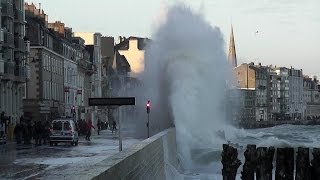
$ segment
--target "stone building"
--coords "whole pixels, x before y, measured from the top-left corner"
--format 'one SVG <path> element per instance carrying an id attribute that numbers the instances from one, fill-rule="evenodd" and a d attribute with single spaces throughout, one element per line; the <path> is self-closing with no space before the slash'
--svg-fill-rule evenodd
<path id="1" fill-rule="evenodd" d="M 102 63 L 101 44 L 101 40 L 102 36 L 100 33 L 82 32 L 75 32 L 74 35 L 83 38 L 85 41 L 86 49 L 89 53 L 90 61 L 93 64 L 94 68 L 94 73 L 93 73 L 90 81 L 92 82 L 90 85 L 92 88 L 91 97 L 98 97 L 96 98 L 102 97 L 102 88 L 103 68 Z M 98 108 L 96 107 L 86 107 L 91 109 L 89 110 L 92 111 L 92 116 L 90 117 L 93 121 L 95 125 L 97 120 L 99 115 L 98 112 Z M 89 84 L 87 82 L 87 87 Z M 100 119 L 102 118 L 101 116 Z"/>
<path id="2" fill-rule="evenodd" d="M 78 113 L 82 111 L 80 105 L 79 107 L 78 99 L 80 95 L 78 90 L 80 81 L 77 80 L 81 78 L 80 76 L 78 67 L 80 60 L 84 58 L 89 58 L 84 55 L 84 51 L 85 47 L 84 44 L 78 44 L 79 41 L 74 42 L 75 36 L 74 38 L 72 28 L 66 27 L 65 24 L 60 21 L 56 21 L 56 22 L 48 24 L 49 29 L 53 30 L 56 34 L 60 36 L 62 42 L 60 46 L 62 46 L 62 50 L 61 54 L 64 58 L 64 101 L 65 103 L 63 116 L 70 117 L 77 119 L 81 117 L 81 114 Z M 92 64 L 88 69 L 88 71 L 94 71 Z M 87 61 L 89 60 L 84 60 Z"/>
<path id="3" fill-rule="evenodd" d="M 236 89 L 231 89 L 227 91 L 227 119 L 232 121 L 235 125 L 242 124 L 244 124 L 257 121 L 256 120 L 256 102 L 255 104 L 256 98 L 256 93 L 255 89 L 243 88 L 240 88 Z"/>
<path id="4" fill-rule="evenodd" d="M 0 37 L 0 111 L 5 113 L 6 116 L 10 116 L 13 123 L 17 121 L 23 113 L 22 108 L 23 105 L 22 100 L 24 96 L 25 87 L 25 83 L 27 79 L 26 67 L 27 45 L 25 37 L 25 23 L 24 4 L 24 0 L 1 0 L 1 13 L 0 11 L 1 18 L 0 22 L 1 26 Z"/>
<path id="5" fill-rule="evenodd" d="M 269 69 L 269 75 L 271 84 L 270 85 L 270 100 L 272 100 L 272 112 L 273 112 L 270 117 L 274 120 L 289 120 L 290 118 L 289 97 L 290 84 L 289 77 L 289 72 L 288 68 L 284 67 L 274 67 L 270 66 Z"/>
<path id="6" fill-rule="evenodd" d="M 289 110 L 290 116 L 292 120 L 298 120 L 303 119 L 304 115 L 303 106 L 303 74 L 301 69 L 295 69 L 291 67 L 291 68 L 288 69 L 289 81 Z"/>
<path id="7" fill-rule="evenodd" d="M 64 110 L 64 97 L 63 93 L 64 85 L 64 70 L 63 72 L 64 57 L 59 53 L 60 49 L 58 45 L 62 43 L 60 37 L 48 29 L 47 15 L 33 4 L 29 4 L 25 3 L 26 21 L 27 21 L 26 28 L 26 36 L 30 41 L 30 53 L 28 57 L 28 62 L 31 72 L 30 80 L 27 81 L 26 88 L 26 95 L 24 101 L 24 112 L 26 117 L 30 117 L 34 120 L 48 120 L 53 119 L 62 115 Z"/>
<path id="8" fill-rule="evenodd" d="M 264 66 L 259 65 L 255 65 L 252 63 L 248 64 L 244 63 L 235 68 L 234 69 L 234 74 L 237 80 L 238 86 L 238 88 L 243 89 L 248 89 L 255 90 L 255 105 L 256 121 L 267 121 L 269 116 L 268 105 L 268 68 Z"/>
<path id="9" fill-rule="evenodd" d="M 89 105 L 87 100 L 92 97 L 92 75 L 96 72 L 92 67 L 92 63 L 89 52 L 86 48 L 84 39 L 80 37 L 72 37 L 72 42 L 77 45 L 76 47 L 78 52 L 83 52 L 78 54 L 80 55 L 77 59 L 78 70 L 77 83 L 76 83 L 78 87 L 77 89 L 76 100 L 76 106 L 78 107 L 77 112 L 77 119 L 90 119 L 95 120 L 92 118 L 93 110 Z"/>
<path id="10" fill-rule="evenodd" d="M 319 81 L 316 77 L 312 78 L 305 76 L 303 80 L 303 97 L 304 113 L 305 119 L 312 119 L 320 116 L 320 96 Z"/>

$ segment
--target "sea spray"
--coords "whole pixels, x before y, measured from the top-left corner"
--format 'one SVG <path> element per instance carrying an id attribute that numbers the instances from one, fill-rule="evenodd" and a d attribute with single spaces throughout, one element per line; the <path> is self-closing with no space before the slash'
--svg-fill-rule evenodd
<path id="1" fill-rule="evenodd" d="M 191 169 L 194 164 L 192 160 L 192 151 L 198 149 L 217 148 L 221 149 L 221 144 L 226 141 L 217 136 L 217 132 L 221 130 L 229 131 L 226 127 L 226 82 L 230 82 L 231 72 L 227 62 L 223 36 L 219 28 L 213 27 L 205 20 L 203 16 L 194 12 L 189 8 L 181 4 L 167 8 L 166 15 L 162 20 L 152 37 L 152 41 L 146 51 L 145 62 L 145 71 L 142 75 L 144 89 L 143 94 L 145 100 L 150 99 L 152 105 L 153 121 L 161 122 L 167 119 L 173 119 L 176 128 L 178 148 L 183 165 L 185 169 Z"/>

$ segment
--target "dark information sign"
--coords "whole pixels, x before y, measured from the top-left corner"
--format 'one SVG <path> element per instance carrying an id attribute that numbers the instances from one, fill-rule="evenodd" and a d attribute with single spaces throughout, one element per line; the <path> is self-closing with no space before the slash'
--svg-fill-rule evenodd
<path id="1" fill-rule="evenodd" d="M 89 106 L 108 106 L 115 105 L 113 106 L 130 105 L 135 105 L 135 97 L 117 97 L 115 98 L 89 98 Z"/>

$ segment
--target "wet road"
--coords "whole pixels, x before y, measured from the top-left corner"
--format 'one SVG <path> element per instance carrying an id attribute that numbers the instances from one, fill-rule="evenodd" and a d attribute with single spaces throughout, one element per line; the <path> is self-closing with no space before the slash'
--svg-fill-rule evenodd
<path id="1" fill-rule="evenodd" d="M 0 146 L 0 179 L 27 179 L 42 176 L 48 172 L 54 172 L 60 174 L 66 174 L 75 173 L 81 169 L 97 163 L 110 156 L 118 152 L 118 142 L 117 135 L 113 134 L 109 131 L 102 131 L 101 136 L 93 135 L 90 142 L 84 140 L 84 137 L 80 137 L 78 146 L 73 146 L 61 143 L 57 146 L 52 146 L 45 145 L 41 146 L 8 144 L 9 145 Z M 123 148 L 127 148 L 133 144 L 138 142 L 141 140 L 125 137 L 123 141 Z"/>

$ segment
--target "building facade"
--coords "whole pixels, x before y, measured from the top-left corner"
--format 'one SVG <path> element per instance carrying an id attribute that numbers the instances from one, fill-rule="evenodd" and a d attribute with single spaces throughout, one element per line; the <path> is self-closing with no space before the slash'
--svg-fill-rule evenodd
<path id="1" fill-rule="evenodd" d="M 268 68 L 264 66 L 259 65 L 255 65 L 252 63 L 248 64 L 244 63 L 235 68 L 234 69 L 234 74 L 237 80 L 237 84 L 238 88 L 242 89 L 253 90 L 255 91 L 255 107 L 256 121 L 267 121 L 269 117 L 268 104 L 268 90 L 269 86 L 268 81 Z"/>
<path id="2" fill-rule="evenodd" d="M 89 53 L 90 57 L 90 62 L 92 63 L 94 70 L 94 72 L 91 77 L 92 87 L 91 97 L 95 97 L 97 98 L 102 97 L 102 87 L 103 71 L 102 60 L 101 43 L 102 39 L 101 41 L 102 35 L 99 33 L 81 32 L 77 32 L 76 31 L 75 36 L 79 36 L 85 40 L 86 49 Z M 93 107 L 91 108 L 92 112 L 92 116 L 90 117 L 94 123 L 95 125 L 99 116 L 98 109 L 98 107 Z M 102 118 L 101 116 L 100 119 Z"/>
<path id="3" fill-rule="evenodd" d="M 50 120 L 62 115 L 64 110 L 64 97 L 63 93 L 64 83 L 64 74 L 63 67 L 65 58 L 59 53 L 61 49 L 59 45 L 62 41 L 58 35 L 48 29 L 48 17 L 44 12 L 39 9 L 37 9 L 35 5 L 26 3 L 25 5 L 26 23 L 26 37 L 30 43 L 30 52 L 27 59 L 31 72 L 30 78 L 26 84 L 26 93 L 24 101 L 24 113 L 26 118 L 28 117 L 35 121 L 40 120 Z"/>
<path id="4" fill-rule="evenodd" d="M 27 51 L 25 39 L 25 25 L 24 2 L 23 0 L 1 0 L 1 16 L 0 51 L 1 49 L 0 58 L 0 111 L 11 118 L 11 123 L 16 123 L 19 119 L 23 112 L 22 106 L 23 106 L 22 100 L 24 96 L 25 83 L 27 79 L 26 66 L 26 59 Z"/>
<path id="5" fill-rule="evenodd" d="M 291 119 L 298 120 L 303 119 L 304 115 L 303 106 L 303 75 L 302 70 L 295 69 L 291 67 L 292 68 L 288 69 L 289 75 L 289 111 Z"/>
<path id="6" fill-rule="evenodd" d="M 312 78 L 305 76 L 303 80 L 303 96 L 304 114 L 304 118 L 308 120 L 314 119 L 319 117 L 320 115 L 320 99 L 319 82 L 317 78 L 316 77 Z"/>

